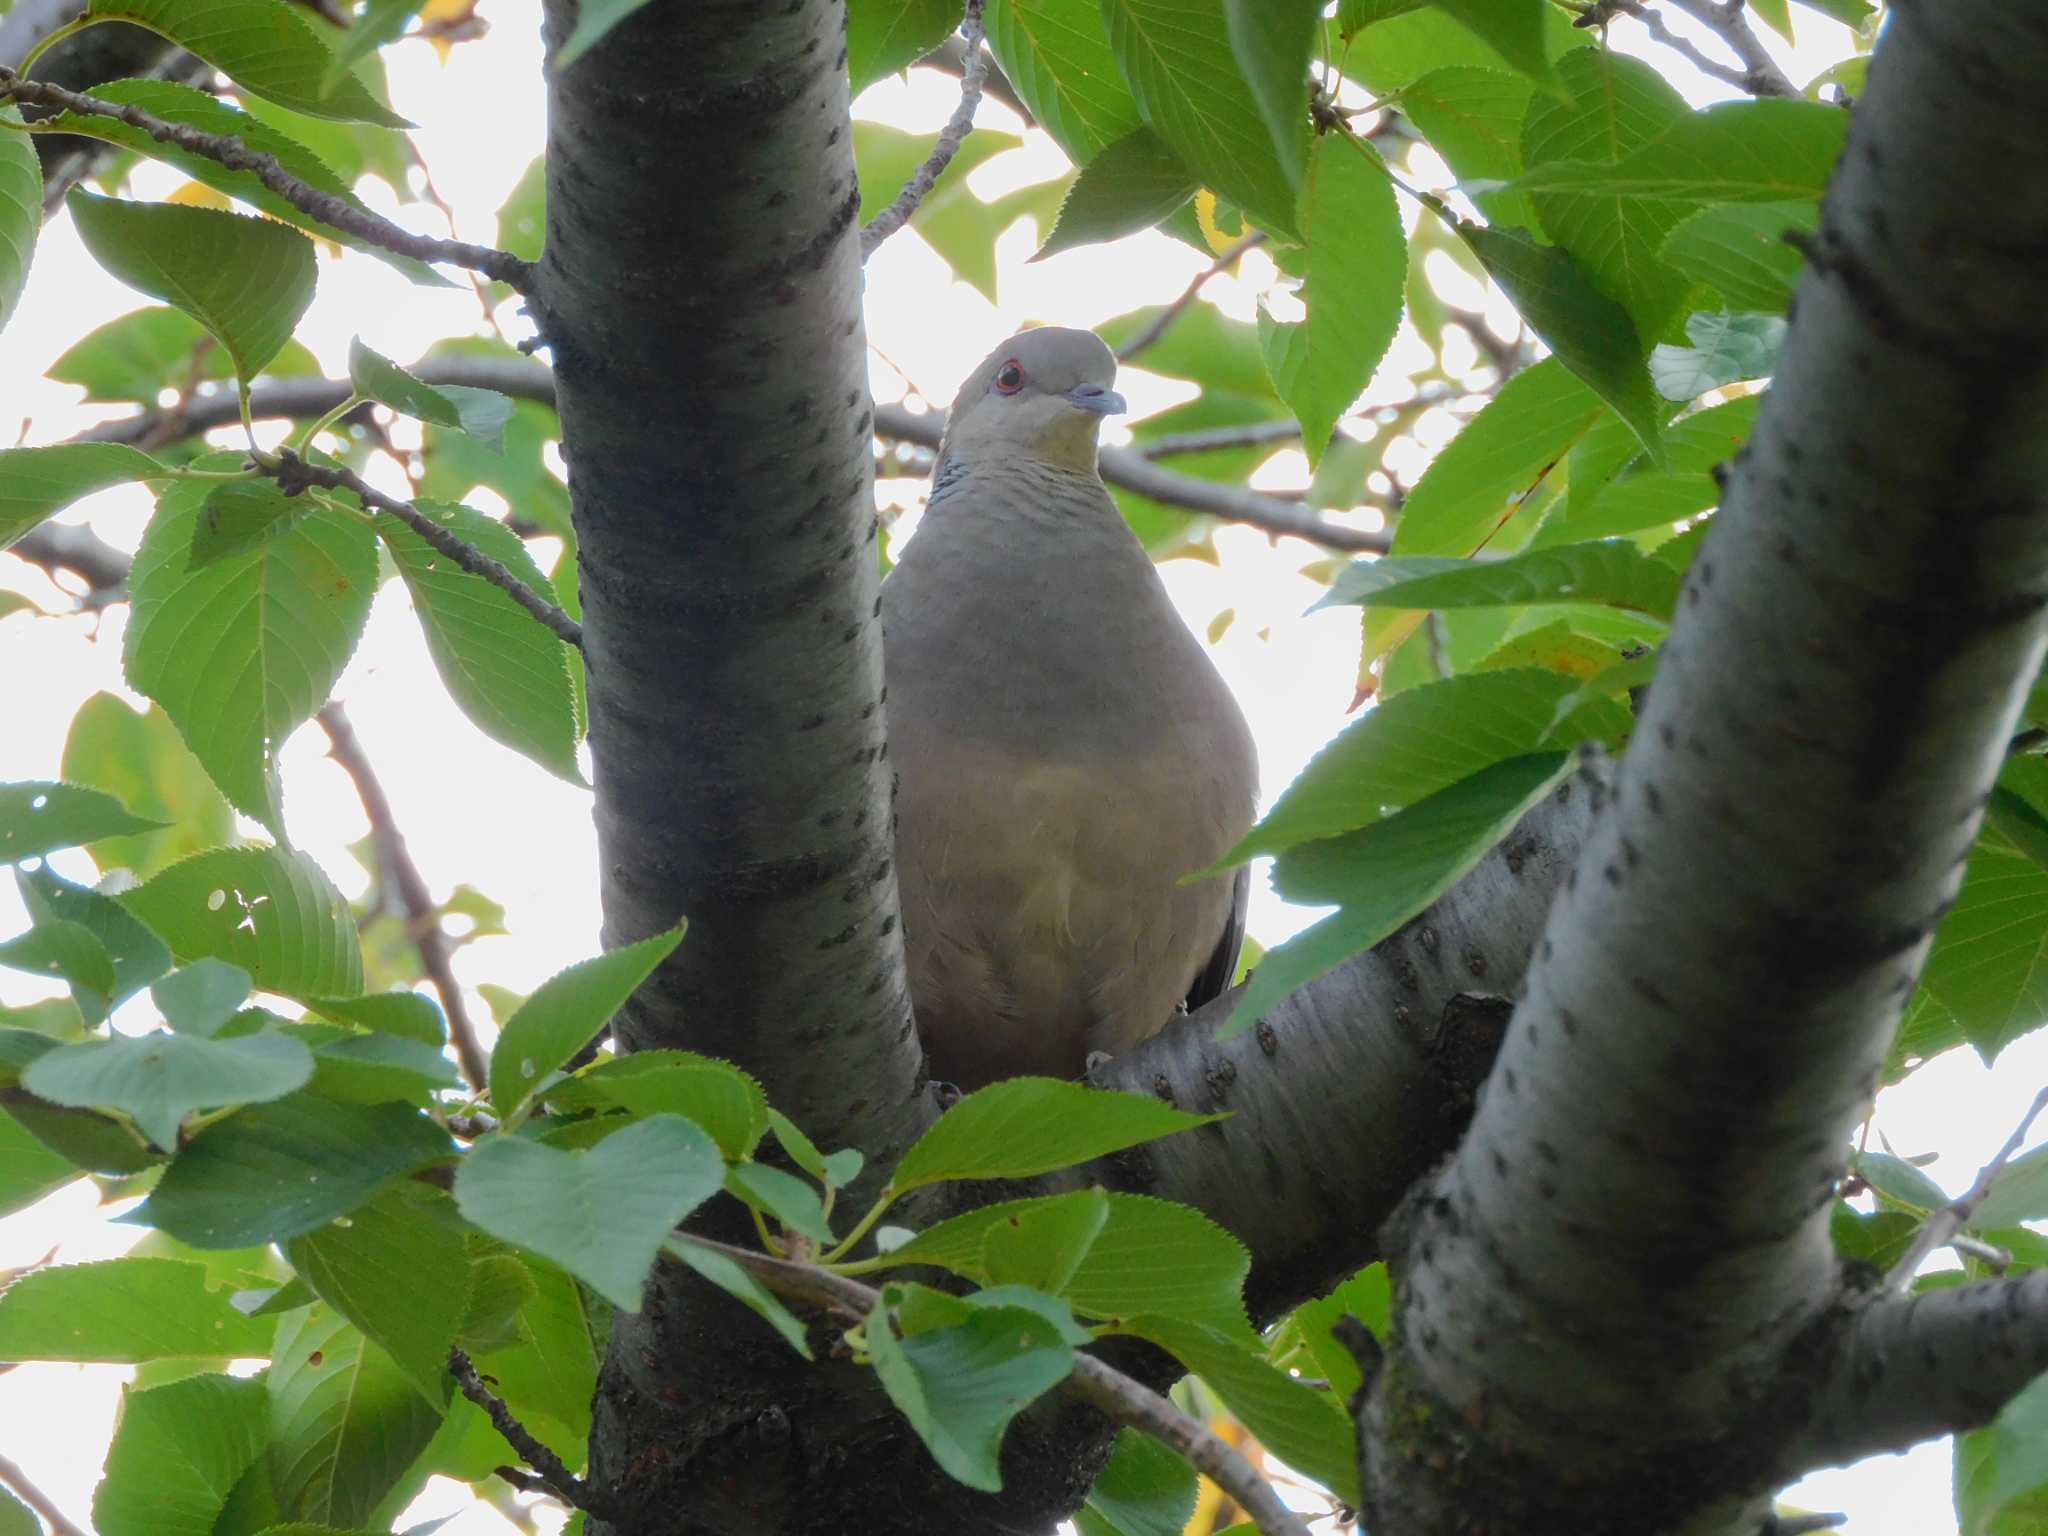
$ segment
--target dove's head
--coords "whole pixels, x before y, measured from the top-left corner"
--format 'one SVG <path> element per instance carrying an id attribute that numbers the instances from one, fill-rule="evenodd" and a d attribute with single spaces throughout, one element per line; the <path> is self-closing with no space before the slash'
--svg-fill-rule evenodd
<path id="1" fill-rule="evenodd" d="M 1045 327 L 1019 333 L 991 352 L 963 384 L 951 410 L 939 457 L 941 466 L 953 458 L 968 463 L 1006 456 L 1032 457 L 1065 467 L 1094 471 L 1101 418 L 1125 411 L 1127 403 L 1113 388 L 1117 364 L 1111 350 L 1090 331 Z"/>

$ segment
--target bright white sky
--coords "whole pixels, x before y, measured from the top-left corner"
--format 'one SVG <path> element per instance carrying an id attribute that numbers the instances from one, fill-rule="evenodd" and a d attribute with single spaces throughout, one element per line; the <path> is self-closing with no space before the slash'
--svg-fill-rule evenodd
<path id="1" fill-rule="evenodd" d="M 489 981 L 523 993 L 563 966 L 596 953 L 599 922 L 588 798 L 473 730 L 448 699 L 427 660 L 402 587 L 391 583 L 378 598 L 360 648 L 337 690 L 386 786 L 415 858 L 438 894 L 467 882 L 503 904 L 511 934 L 462 949 L 455 966 L 466 987 Z M 999 246 L 1000 305 L 991 305 L 908 230 L 889 240 L 867 268 L 867 321 L 876 398 L 899 398 L 909 385 L 938 406 L 994 343 L 1030 321 L 1086 326 L 1173 295 L 1204 264 L 1193 251 L 1156 234 L 1024 266 L 1038 236 L 1025 222 Z M 1356 655 L 1356 621 L 1342 611 L 1303 615 L 1322 589 L 1299 573 L 1322 549 L 1228 526 L 1216 534 L 1220 565 L 1178 559 L 1161 568 L 1185 618 L 1199 634 L 1226 608 L 1236 615 L 1213 652 L 1254 726 L 1268 802 L 1346 719 Z M 496 211 L 544 140 L 537 6 L 528 0 L 485 0 L 489 36 L 457 47 L 445 66 L 417 42 L 387 49 L 394 102 L 420 125 L 414 137 L 468 240 L 493 241 Z M 51 443 L 116 412 L 76 404 L 80 390 L 39 377 L 86 330 L 149 301 L 102 273 L 60 218 L 43 231 L 24 303 L 4 338 L 0 440 Z M 0 780 L 55 777 L 71 714 L 96 689 L 124 693 L 119 654 L 125 607 L 101 615 L 0 620 L 0 668 L 9 730 L 0 737 Z M 1996 1076 L 1958 1051 L 1885 1097 L 1877 1123 L 1900 1153 L 1941 1152 L 1932 1175 L 1958 1193 L 2020 1118 L 2048 1062 L 2048 1034 L 2011 1049 Z M 79 1526 L 89 1528 L 91 1497 L 128 1367 L 26 1365 L 0 1375 L 0 1446 Z M 343 376 L 351 336 L 403 362 L 437 337 L 475 332 L 480 314 L 469 290 L 418 289 L 368 257 L 321 258 L 320 293 L 298 333 L 332 376 Z M 1946 1441 L 1807 1480 L 1792 1496 L 1807 1507 L 1850 1511 L 1856 1536 L 1939 1536 L 1954 1529 Z M 352 895 L 367 883 L 345 848 L 367 830 L 355 793 L 310 725 L 289 742 L 282 757 L 292 835 Z M 37 1262 L 54 1247 L 65 1262 L 113 1256 L 136 1240 L 82 1182 L 0 1222 L 0 1269 Z M 922 71 L 909 83 L 885 81 L 862 96 L 860 115 L 931 133 L 956 99 L 950 83 Z M 1041 133 L 978 168 L 969 184 L 986 197 L 1060 173 L 1065 162 Z M 1796 6 L 1798 48 L 1769 40 L 1795 80 L 1804 81 L 1849 52 L 1841 29 Z M 126 549 L 140 539 L 149 499 L 132 486 L 107 493 L 71 513 Z M 409 1513 L 409 1521 L 460 1512 L 449 1536 L 506 1529 L 464 1486 L 437 1479 Z M 1211 282 L 1207 295 L 1233 317 L 1249 320 L 1274 268 L 1254 251 L 1237 276 Z M 1697 103 L 1729 95 L 1622 22 L 1614 43 L 1650 58 Z M 1428 353 L 1406 327 L 1367 399 L 1401 400 Z M 1187 399 L 1194 387 L 1128 369 L 1119 383 L 1138 417 Z M 1258 883 L 1250 931 L 1270 946 L 1314 917 L 1280 903 Z M 0 558 L 0 583 L 61 614 L 70 599 L 24 562 Z M 380 181 L 363 183 L 366 201 L 410 228 L 446 233 L 429 204 L 395 205 Z M 1266 466 L 1259 484 L 1302 484 L 1306 465 L 1291 453 Z M 34 979 L 0 970 L 0 1000 L 19 1003 L 46 993 Z M 183 179 L 152 165 L 135 175 L 135 192 L 162 196 Z M 10 883 L 0 884 L 0 935 L 26 926 Z M 1016 133 L 1021 125 L 998 104 L 985 101 L 979 122 Z M 895 481 L 882 494 L 905 503 L 913 528 L 916 487 Z M 1452 427 L 1441 413 L 1421 433 L 1433 450 Z M 93 869 L 75 853 L 54 862 L 81 879 Z M 1398 464 L 1411 483 L 1419 461 Z"/>

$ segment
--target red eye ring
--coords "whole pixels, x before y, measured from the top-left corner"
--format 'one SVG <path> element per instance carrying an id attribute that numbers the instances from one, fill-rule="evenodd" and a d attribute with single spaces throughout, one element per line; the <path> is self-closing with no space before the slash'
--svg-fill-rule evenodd
<path id="1" fill-rule="evenodd" d="M 1026 381 L 1025 371 L 1014 358 L 1005 361 L 996 373 L 993 386 L 998 393 L 1010 395 L 1021 389 Z"/>

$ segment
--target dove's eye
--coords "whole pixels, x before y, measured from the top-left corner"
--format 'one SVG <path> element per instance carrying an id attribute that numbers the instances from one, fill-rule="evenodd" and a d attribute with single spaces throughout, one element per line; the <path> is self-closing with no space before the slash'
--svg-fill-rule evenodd
<path id="1" fill-rule="evenodd" d="M 1014 359 L 1005 362 L 995 376 L 994 384 L 997 391 L 1004 394 L 1013 394 L 1021 388 L 1026 380 L 1025 372 Z"/>

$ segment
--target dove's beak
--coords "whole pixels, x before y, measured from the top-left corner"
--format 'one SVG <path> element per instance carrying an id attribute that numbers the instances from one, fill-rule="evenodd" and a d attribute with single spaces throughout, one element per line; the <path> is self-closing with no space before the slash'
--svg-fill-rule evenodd
<path id="1" fill-rule="evenodd" d="M 1126 401 L 1120 393 L 1097 384 L 1089 383 L 1077 386 L 1066 394 L 1064 398 L 1077 408 L 1100 415 L 1122 414 L 1128 410 Z"/>

